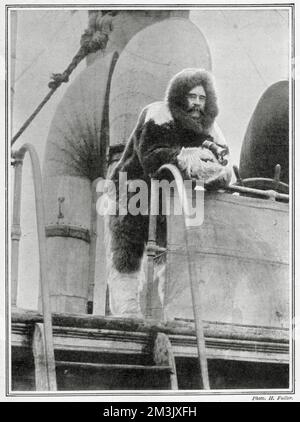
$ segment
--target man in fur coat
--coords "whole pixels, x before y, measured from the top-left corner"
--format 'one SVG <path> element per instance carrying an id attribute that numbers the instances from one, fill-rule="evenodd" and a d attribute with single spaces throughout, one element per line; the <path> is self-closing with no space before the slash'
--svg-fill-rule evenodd
<path id="1" fill-rule="evenodd" d="M 224 156 L 228 151 L 225 141 L 215 122 L 218 111 L 216 95 L 211 74 L 203 69 L 185 69 L 172 78 L 167 89 L 164 101 L 152 103 L 142 110 L 135 128 L 128 141 L 122 156 L 112 173 L 111 178 L 116 186 L 118 204 L 120 191 L 119 176 L 121 172 L 126 174 L 128 181 L 139 179 L 144 180 L 149 185 L 150 179 L 163 164 L 171 163 L 179 168 L 185 178 L 201 178 L 207 188 L 222 187 L 230 182 L 230 173 L 229 168 L 225 166 Z M 121 215 L 117 206 L 116 215 L 110 215 L 107 229 L 108 273 L 108 280 L 110 295 L 110 308 L 113 315 L 128 317 L 142 317 L 139 301 L 139 287 L 142 282 L 143 273 L 141 266 L 145 244 L 147 240 L 149 219 L 147 215 Z"/>

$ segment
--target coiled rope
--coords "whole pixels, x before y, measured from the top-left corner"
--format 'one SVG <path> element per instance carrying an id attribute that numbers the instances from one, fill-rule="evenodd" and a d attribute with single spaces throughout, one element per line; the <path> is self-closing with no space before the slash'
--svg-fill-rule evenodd
<path id="1" fill-rule="evenodd" d="M 96 52 L 96 51 L 105 49 L 109 38 L 109 33 L 114 29 L 112 24 L 113 18 L 118 12 L 114 11 L 103 11 L 99 19 L 98 11 L 91 11 L 89 15 L 89 28 L 81 35 L 80 48 L 73 58 L 69 65 L 63 73 L 54 73 L 51 77 L 52 80 L 47 84 L 50 90 L 41 102 L 30 116 L 24 123 L 15 135 L 11 138 L 11 147 L 31 123 L 61 84 L 68 82 L 71 74 L 78 65 L 88 54 Z"/>

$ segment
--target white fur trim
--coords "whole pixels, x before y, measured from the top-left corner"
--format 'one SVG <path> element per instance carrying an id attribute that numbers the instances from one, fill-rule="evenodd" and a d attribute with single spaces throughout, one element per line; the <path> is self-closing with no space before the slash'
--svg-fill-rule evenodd
<path id="1" fill-rule="evenodd" d="M 167 123 L 173 120 L 171 113 L 169 110 L 168 106 L 163 102 L 155 102 L 149 106 L 145 119 L 145 123 L 150 120 L 153 120 L 155 124 L 160 125 Z"/>
<path id="2" fill-rule="evenodd" d="M 211 128 L 210 127 L 209 134 L 214 138 L 214 142 L 221 146 L 227 146 L 227 143 L 225 138 L 220 128 L 217 123 L 218 122 L 214 122 L 214 123 Z"/>

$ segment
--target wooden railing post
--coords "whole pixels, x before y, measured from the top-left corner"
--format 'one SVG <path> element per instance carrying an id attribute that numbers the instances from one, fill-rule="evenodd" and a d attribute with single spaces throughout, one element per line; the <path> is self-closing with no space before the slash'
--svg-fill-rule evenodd
<path id="1" fill-rule="evenodd" d="M 148 261 L 147 264 L 147 280 L 146 303 L 146 318 L 152 318 L 152 293 L 154 278 L 154 260 L 156 253 L 156 238 L 157 216 L 155 212 L 157 208 L 158 197 L 156 189 L 154 189 L 154 179 L 151 179 L 151 199 L 149 217 L 148 244 L 147 242 L 147 249 L 146 247 Z"/>
<path id="2" fill-rule="evenodd" d="M 92 315 L 94 306 L 95 281 L 96 254 L 97 242 L 97 230 L 98 216 L 96 206 L 98 195 L 96 188 L 98 181 L 103 178 L 98 178 L 93 181 L 91 186 L 92 194 L 91 214 L 90 237 L 89 260 L 88 290 L 87 313 Z M 102 301 L 105 301 L 104 297 Z"/>

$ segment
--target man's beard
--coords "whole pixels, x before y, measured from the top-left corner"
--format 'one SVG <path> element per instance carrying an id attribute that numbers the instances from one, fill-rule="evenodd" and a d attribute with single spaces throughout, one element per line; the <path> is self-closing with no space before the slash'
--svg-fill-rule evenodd
<path id="1" fill-rule="evenodd" d="M 195 121 L 200 123 L 203 122 L 205 115 L 204 111 L 200 108 L 196 106 L 192 107 L 187 110 L 188 115 Z"/>
<path id="2" fill-rule="evenodd" d="M 199 115 L 200 116 L 196 118 L 191 116 L 191 111 L 187 104 L 181 105 L 177 105 L 171 104 L 169 105 L 173 118 L 178 121 L 181 126 L 194 132 L 197 134 L 206 134 L 208 129 L 212 124 L 214 119 L 212 119 L 206 114 L 205 110 L 199 110 L 199 106 L 194 106 L 193 109 L 196 108 L 200 111 Z"/>

